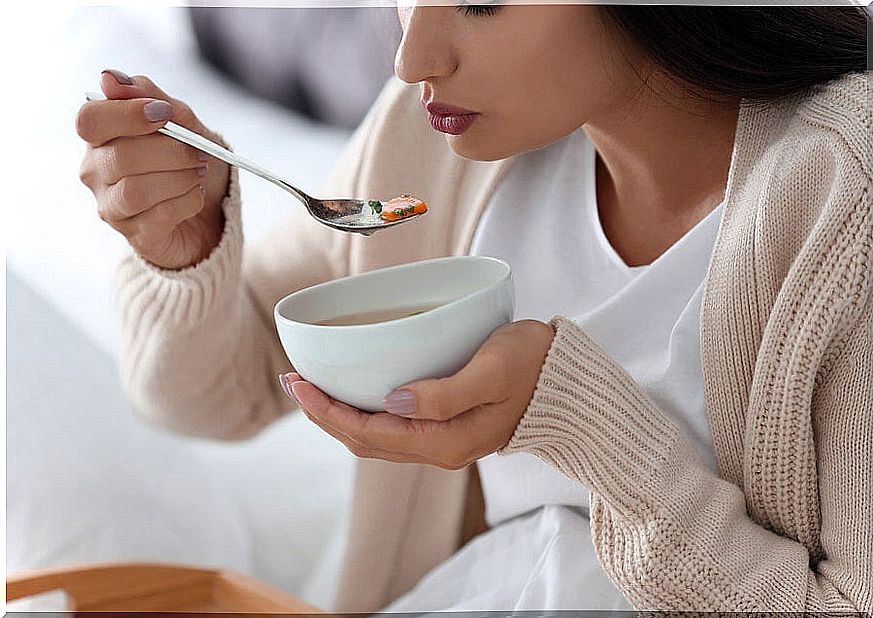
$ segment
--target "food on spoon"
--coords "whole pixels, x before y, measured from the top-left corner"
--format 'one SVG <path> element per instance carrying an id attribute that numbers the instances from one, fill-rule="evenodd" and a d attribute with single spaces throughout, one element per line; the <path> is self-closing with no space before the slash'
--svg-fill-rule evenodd
<path id="1" fill-rule="evenodd" d="M 377 207 L 373 204 L 376 200 L 371 201 L 370 205 L 374 212 L 378 212 L 383 220 L 390 221 L 394 221 L 411 216 L 425 213 L 428 210 L 426 204 L 421 200 L 408 194 L 404 194 L 393 198 L 383 203 L 379 202 Z"/>

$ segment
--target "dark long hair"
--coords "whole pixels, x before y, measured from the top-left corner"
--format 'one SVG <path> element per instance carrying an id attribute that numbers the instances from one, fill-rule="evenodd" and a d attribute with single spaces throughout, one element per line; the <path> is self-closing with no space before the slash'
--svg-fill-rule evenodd
<path id="1" fill-rule="evenodd" d="M 705 97 L 741 97 L 761 102 L 800 92 L 811 86 L 832 80 L 848 73 L 867 70 L 866 39 L 869 16 L 863 8 L 851 6 L 738 7 L 640 6 L 606 5 L 602 7 L 621 33 L 627 36 L 664 70 L 689 90 Z"/>

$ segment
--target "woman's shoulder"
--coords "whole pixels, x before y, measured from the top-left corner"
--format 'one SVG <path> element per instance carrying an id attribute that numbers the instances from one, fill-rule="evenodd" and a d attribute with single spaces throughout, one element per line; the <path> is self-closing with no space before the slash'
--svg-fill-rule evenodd
<path id="1" fill-rule="evenodd" d="M 868 206 L 865 202 L 871 180 L 870 143 L 871 108 L 869 97 L 869 73 L 853 73 L 768 104 L 750 104 L 746 112 L 744 146 L 753 170 L 745 179 L 759 196 L 764 192 L 777 194 L 803 208 L 806 218 L 848 209 L 857 212 Z"/>
<path id="2" fill-rule="evenodd" d="M 855 158 L 869 179 L 871 172 L 870 150 L 871 118 L 870 81 L 872 73 L 849 73 L 840 78 L 813 87 L 801 100 L 797 110 L 797 122 L 803 122 L 809 127 L 809 131 L 831 139 L 835 148 L 842 149 L 846 154 Z"/>
<path id="3" fill-rule="evenodd" d="M 752 149 L 742 194 L 750 206 L 744 219 L 760 242 L 756 248 L 759 262 L 766 263 L 773 284 L 778 286 L 793 273 L 795 289 L 819 290 L 819 298 L 832 294 L 841 306 L 848 303 L 855 312 L 863 307 L 861 300 L 869 293 L 871 276 L 870 257 L 873 253 L 873 224 L 870 205 L 871 166 L 870 159 L 870 132 L 869 74 L 852 74 L 812 88 L 802 95 L 787 98 L 768 108 L 760 108 L 748 122 L 756 147 Z"/>
<path id="4" fill-rule="evenodd" d="M 764 149 L 784 160 L 789 159 L 795 169 L 814 169 L 824 172 L 828 167 L 832 172 L 837 167 L 854 167 L 856 173 L 871 178 L 870 146 L 871 110 L 869 85 L 870 73 L 851 73 L 837 79 L 814 86 L 802 92 L 767 103 L 747 103 L 749 124 L 755 128 L 753 138 Z"/>
<path id="5" fill-rule="evenodd" d="M 869 127 L 871 118 L 870 83 L 873 71 L 849 73 L 839 78 L 813 86 L 803 98 L 801 110 L 809 116 L 819 119 L 826 126 L 839 132 L 860 130 L 863 124 Z"/>

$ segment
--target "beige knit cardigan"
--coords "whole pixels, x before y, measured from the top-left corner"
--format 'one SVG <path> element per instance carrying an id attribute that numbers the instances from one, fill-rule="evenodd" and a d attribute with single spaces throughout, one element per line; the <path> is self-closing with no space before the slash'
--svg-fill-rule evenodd
<path id="1" fill-rule="evenodd" d="M 871 248 L 869 75 L 856 74 L 764 107 L 742 101 L 721 224 L 706 278 L 701 310 L 701 353 L 707 411 L 720 474 L 710 473 L 673 422 L 608 355 L 571 322 L 557 315 L 551 322 L 556 332 L 532 399 L 506 451 L 534 453 L 590 490 L 592 537 L 601 566 L 637 609 L 774 611 L 873 610 L 873 505 L 873 396 L 871 392 Z M 407 191 L 424 197 L 432 209 L 423 220 L 369 238 L 332 231 L 311 221 L 301 207 L 266 237 L 243 246 L 238 178 L 234 169 L 224 205 L 228 224 L 218 248 L 198 266 L 175 272 L 159 270 L 132 254 L 117 270 L 116 297 L 123 324 L 122 378 L 136 410 L 154 423 L 187 434 L 234 440 L 252 436 L 292 408 L 275 377 L 290 368 L 275 334 L 271 308 L 284 294 L 322 281 L 398 263 L 467 252 L 482 210 L 512 161 L 472 162 L 455 156 L 427 124 L 418 104 L 417 89 L 392 80 L 350 143 L 322 194 L 328 196 L 388 196 Z M 335 610 L 374 611 L 410 588 L 427 571 L 458 549 L 469 473 L 359 459 L 345 560 Z"/>

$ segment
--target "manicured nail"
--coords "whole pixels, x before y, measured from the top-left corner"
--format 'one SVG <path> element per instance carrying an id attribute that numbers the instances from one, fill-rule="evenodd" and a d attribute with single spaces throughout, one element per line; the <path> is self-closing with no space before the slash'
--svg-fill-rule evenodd
<path id="1" fill-rule="evenodd" d="M 294 395 L 295 399 L 302 408 L 302 404 L 300 402 L 300 397 L 296 395 L 295 390 L 295 388 L 294 388 L 296 384 L 302 384 L 305 382 L 302 380 L 297 380 L 295 381 L 290 383 L 290 387 L 293 395 Z"/>
<path id="2" fill-rule="evenodd" d="M 103 73 L 107 73 L 111 75 L 120 85 L 134 85 L 134 81 L 127 75 L 121 71 L 114 69 L 107 69 L 101 72 Z"/>
<path id="3" fill-rule="evenodd" d="M 404 389 L 400 389 L 392 392 L 384 398 L 383 405 L 387 412 L 394 414 L 407 416 L 412 414 L 415 410 L 415 397 L 412 391 Z"/>
<path id="4" fill-rule="evenodd" d="M 148 103 L 142 108 L 146 119 L 152 122 L 157 122 L 166 120 L 171 117 L 172 111 L 170 104 L 165 101 L 157 100 Z"/>
<path id="5" fill-rule="evenodd" d="M 288 381 L 287 374 L 279 374 L 278 377 L 281 387 L 288 397 L 299 404 L 299 402 L 296 397 L 295 397 Z"/>

